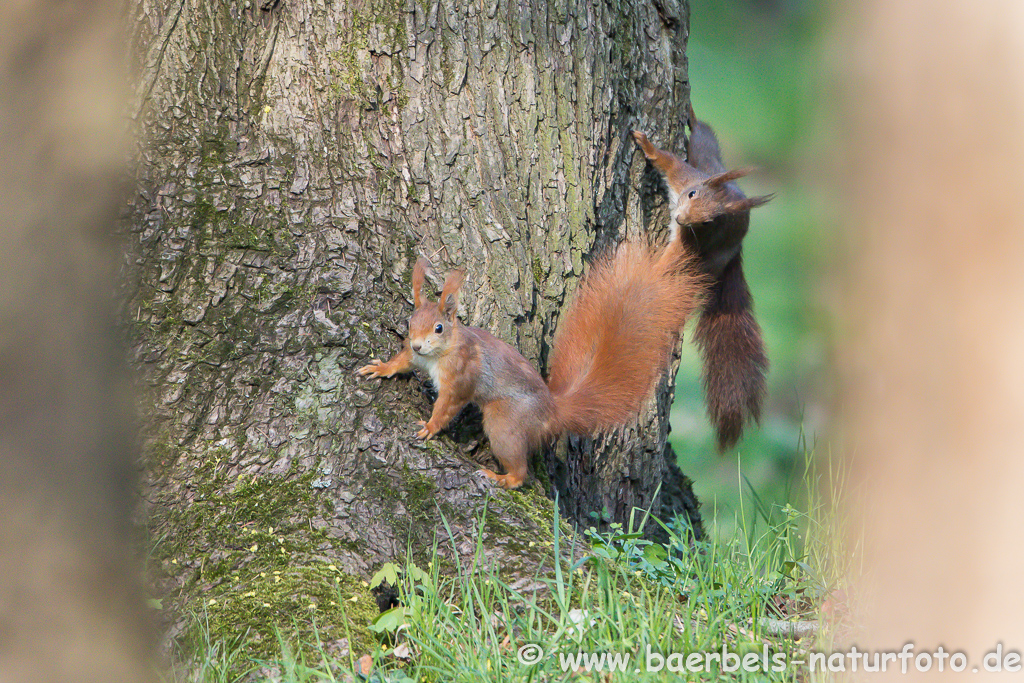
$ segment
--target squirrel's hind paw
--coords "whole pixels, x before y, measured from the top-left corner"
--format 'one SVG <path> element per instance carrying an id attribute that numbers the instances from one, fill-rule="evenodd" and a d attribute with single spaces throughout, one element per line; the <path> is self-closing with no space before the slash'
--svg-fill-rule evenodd
<path id="1" fill-rule="evenodd" d="M 511 474 L 499 475 L 488 469 L 482 467 L 478 472 L 496 483 L 503 488 L 508 489 L 513 489 L 518 488 L 523 484 L 524 480 Z"/>

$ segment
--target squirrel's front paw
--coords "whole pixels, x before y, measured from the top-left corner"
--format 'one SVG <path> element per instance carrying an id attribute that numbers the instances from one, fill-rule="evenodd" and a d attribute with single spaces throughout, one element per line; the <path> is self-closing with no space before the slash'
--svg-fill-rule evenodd
<path id="1" fill-rule="evenodd" d="M 381 369 L 384 364 L 380 359 L 372 359 L 369 364 L 363 366 L 356 371 L 358 375 L 365 376 L 369 376 L 369 378 L 375 378 L 385 376 L 381 373 Z"/>
<path id="2" fill-rule="evenodd" d="M 645 156 L 649 159 L 653 159 L 655 154 L 655 148 L 644 133 L 639 131 L 633 131 L 632 135 L 636 143 L 640 145 Z"/>
<path id="3" fill-rule="evenodd" d="M 416 434 L 418 438 L 426 440 L 431 438 L 437 431 L 431 431 L 427 422 L 421 420 L 414 423 L 422 427 Z"/>

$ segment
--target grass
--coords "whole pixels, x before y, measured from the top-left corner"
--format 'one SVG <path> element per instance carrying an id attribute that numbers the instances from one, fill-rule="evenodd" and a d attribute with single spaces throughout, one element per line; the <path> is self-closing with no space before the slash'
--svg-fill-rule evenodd
<path id="1" fill-rule="evenodd" d="M 807 511 L 765 502 L 748 486 L 736 524 L 739 532 L 729 541 L 693 542 L 682 525 L 651 519 L 637 509 L 631 522 L 604 535 L 585 530 L 589 548 L 584 556 L 572 556 L 554 520 L 555 538 L 537 575 L 512 582 L 477 549 L 475 560 L 452 576 L 442 575 L 437 566 L 418 567 L 410 563 L 385 565 L 371 583 L 387 583 L 397 591 L 399 605 L 381 614 L 370 628 L 379 633 L 379 650 L 338 655 L 327 652 L 320 641 L 297 643 L 280 634 L 280 658 L 260 662 L 247 657 L 245 641 L 219 644 L 201 636 L 182 663 L 196 683 L 229 683 L 246 680 L 270 680 L 300 683 L 330 681 L 629 681 L 666 680 L 813 681 L 803 666 L 781 666 L 791 659 L 805 659 L 811 648 L 828 650 L 832 633 L 828 620 L 815 638 L 796 639 L 768 634 L 782 621 L 817 621 L 823 603 L 843 595 L 846 560 L 832 534 L 833 521 L 819 491 L 836 491 L 841 478 L 827 474 L 806 480 Z M 662 524 L 670 535 L 668 544 L 651 543 L 636 532 L 645 524 Z M 678 670 L 693 664 L 709 668 L 700 674 Z M 743 670 L 744 655 L 757 668 L 753 671 Z"/>

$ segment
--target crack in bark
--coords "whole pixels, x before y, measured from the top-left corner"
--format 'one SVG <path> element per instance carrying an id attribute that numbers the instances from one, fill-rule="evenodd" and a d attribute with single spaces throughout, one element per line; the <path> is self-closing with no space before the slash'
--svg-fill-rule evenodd
<path id="1" fill-rule="evenodd" d="M 186 0 L 180 0 L 173 16 L 162 29 L 156 40 L 156 45 L 149 51 L 143 73 L 140 81 L 144 84 L 137 96 L 136 106 L 132 118 L 137 119 L 151 95 L 161 68 L 165 51 L 175 28 L 183 11 Z"/>
<path id="2" fill-rule="evenodd" d="M 265 54 L 261 61 L 261 65 L 257 72 L 249 81 L 247 89 L 250 93 L 254 84 L 261 79 L 265 78 L 273 55 L 277 40 L 281 21 L 280 13 L 272 11 L 277 4 L 277 0 L 272 0 L 272 5 L 268 8 L 260 8 L 269 12 L 274 19 L 274 24 L 269 43 L 265 49 Z"/>

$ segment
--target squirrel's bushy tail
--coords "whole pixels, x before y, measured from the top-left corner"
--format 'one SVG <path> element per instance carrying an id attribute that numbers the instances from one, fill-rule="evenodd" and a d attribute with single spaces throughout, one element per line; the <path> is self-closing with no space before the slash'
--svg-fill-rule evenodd
<path id="1" fill-rule="evenodd" d="M 659 254 L 645 243 L 625 243 L 595 260 L 558 327 L 552 350 L 548 383 L 556 404 L 556 417 L 551 431 L 590 434 L 628 424 L 637 417 L 651 391 L 669 363 L 683 324 L 699 304 L 704 285 L 692 259 L 677 239 Z"/>
<path id="2" fill-rule="evenodd" d="M 725 268 L 720 278 L 712 286 L 697 325 L 695 337 L 702 360 L 704 389 L 709 416 L 717 431 L 719 449 L 724 450 L 733 446 L 738 440 L 749 417 L 759 422 L 762 402 L 765 392 L 768 363 L 760 329 L 753 315 L 751 295 L 743 274 L 741 256 L 737 255 Z"/>

